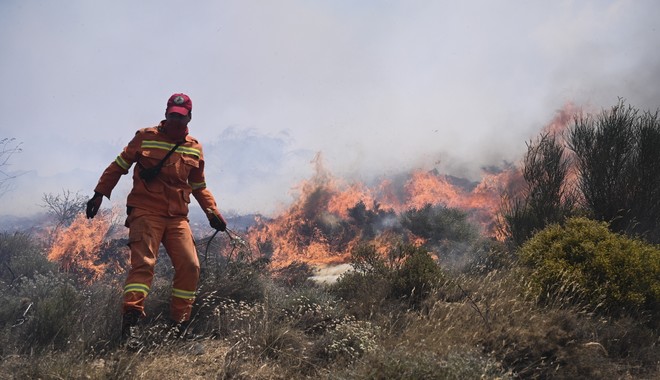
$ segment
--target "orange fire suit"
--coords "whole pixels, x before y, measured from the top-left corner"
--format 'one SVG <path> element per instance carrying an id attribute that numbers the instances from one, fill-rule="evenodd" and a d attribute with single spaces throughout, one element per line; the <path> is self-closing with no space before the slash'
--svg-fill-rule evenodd
<path id="1" fill-rule="evenodd" d="M 156 127 L 141 129 L 112 163 L 105 170 L 94 190 L 108 198 L 121 176 L 128 173 L 130 167 L 136 163 L 133 175 L 133 187 L 127 199 L 129 213 L 126 224 L 129 229 L 129 239 L 131 268 L 125 281 L 123 311 L 137 310 L 144 316 L 144 302 L 150 290 L 159 247 L 162 241 L 175 269 L 170 308 L 170 317 L 177 322 L 187 321 L 190 317 L 199 278 L 200 267 L 188 219 L 188 207 L 191 193 L 206 213 L 209 209 L 218 214 L 215 198 L 206 187 L 204 173 L 204 160 L 201 143 L 187 135 L 185 140 L 165 161 L 157 178 L 146 181 L 138 176 L 142 170 L 156 166 L 175 145 L 161 130 L 163 122 Z"/>

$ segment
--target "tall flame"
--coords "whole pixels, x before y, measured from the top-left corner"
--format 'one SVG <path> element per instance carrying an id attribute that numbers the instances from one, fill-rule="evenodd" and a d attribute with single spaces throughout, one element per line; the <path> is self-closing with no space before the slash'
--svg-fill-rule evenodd
<path id="1" fill-rule="evenodd" d="M 100 216 L 94 219 L 88 220 L 83 214 L 79 214 L 74 220 L 70 226 L 58 232 L 55 238 L 47 257 L 50 261 L 58 262 L 63 271 L 76 273 L 79 277 L 88 282 L 95 280 L 102 276 L 108 269 L 111 264 L 100 260 L 100 252 L 106 236 L 109 230 L 111 225 L 107 219 Z"/>

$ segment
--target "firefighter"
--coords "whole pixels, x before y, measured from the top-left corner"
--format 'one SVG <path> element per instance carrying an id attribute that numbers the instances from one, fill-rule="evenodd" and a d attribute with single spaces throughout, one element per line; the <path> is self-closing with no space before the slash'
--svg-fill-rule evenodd
<path id="1" fill-rule="evenodd" d="M 88 201 L 86 212 L 88 218 L 92 218 L 97 214 L 104 196 L 110 199 L 111 193 L 122 175 L 127 174 L 132 165 L 136 164 L 133 173 L 133 187 L 127 198 L 127 214 L 126 225 L 129 229 L 130 269 L 124 285 L 122 335 L 123 339 L 135 338 L 138 321 L 145 317 L 144 304 L 150 291 L 160 244 L 164 246 L 175 270 L 170 306 L 170 319 L 175 326 L 185 324 L 189 321 L 199 277 L 200 267 L 188 218 L 188 207 L 191 193 L 207 215 L 212 228 L 221 231 L 226 231 L 226 222 L 219 211 L 212 193 L 206 187 L 204 172 L 204 158 L 201 144 L 188 134 L 188 125 L 192 117 L 192 101 L 185 93 L 175 93 L 168 99 L 164 119 L 157 126 L 138 130 L 133 138 L 118 156 L 103 172 L 94 191 L 93 197 Z"/>

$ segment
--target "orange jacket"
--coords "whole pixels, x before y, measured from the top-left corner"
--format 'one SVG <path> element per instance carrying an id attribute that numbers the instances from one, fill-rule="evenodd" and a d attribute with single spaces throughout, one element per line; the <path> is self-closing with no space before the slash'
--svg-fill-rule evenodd
<path id="1" fill-rule="evenodd" d="M 168 157 L 157 177 L 149 181 L 142 180 L 139 175 L 141 170 L 156 166 L 176 144 L 160 131 L 161 123 L 156 127 L 140 129 L 129 143 L 119 155 L 105 170 L 96 186 L 95 191 L 109 198 L 113 189 L 122 175 L 127 174 L 133 163 L 137 163 L 133 173 L 133 187 L 127 199 L 127 206 L 140 209 L 145 212 L 165 216 L 180 216 L 187 217 L 191 192 L 205 212 L 210 209 L 218 213 L 216 202 L 212 194 L 206 187 L 204 172 L 204 159 L 201 144 L 191 136 L 187 136 L 182 144 Z"/>

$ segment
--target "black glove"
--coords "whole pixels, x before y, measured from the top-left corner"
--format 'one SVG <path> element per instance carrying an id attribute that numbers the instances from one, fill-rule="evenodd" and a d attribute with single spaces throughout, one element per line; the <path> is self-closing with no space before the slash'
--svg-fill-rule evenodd
<path id="1" fill-rule="evenodd" d="M 101 205 L 103 199 L 103 195 L 101 193 L 95 192 L 94 196 L 87 202 L 86 213 L 87 218 L 89 219 L 94 218 L 94 217 L 97 213 Z"/>
<path id="2" fill-rule="evenodd" d="M 227 223 L 219 212 L 214 212 L 211 210 L 209 210 L 208 215 L 210 226 L 215 229 L 222 232 L 226 231 Z"/>

